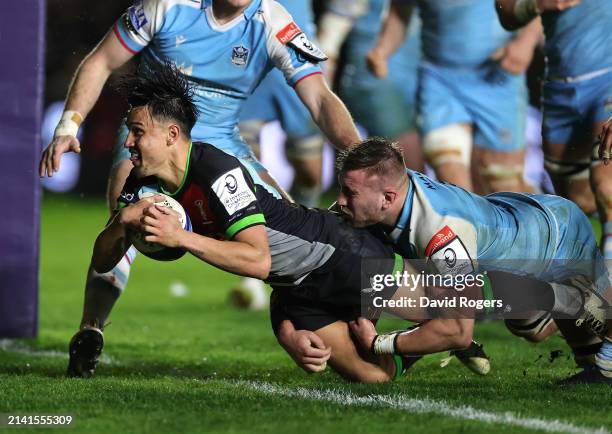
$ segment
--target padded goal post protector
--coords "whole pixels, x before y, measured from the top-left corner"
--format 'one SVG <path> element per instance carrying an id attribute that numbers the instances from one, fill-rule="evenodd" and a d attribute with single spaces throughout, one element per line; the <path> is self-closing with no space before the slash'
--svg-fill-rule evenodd
<path id="1" fill-rule="evenodd" d="M 38 316 L 39 222 L 40 182 L 38 174 L 38 163 L 41 152 L 40 138 L 43 96 L 46 0 L 20 0 L 0 2 L 0 56 L 3 60 L 0 69 L 0 180 L 2 187 L 2 217 L 0 221 L 0 337 L 31 337 L 37 334 Z"/>

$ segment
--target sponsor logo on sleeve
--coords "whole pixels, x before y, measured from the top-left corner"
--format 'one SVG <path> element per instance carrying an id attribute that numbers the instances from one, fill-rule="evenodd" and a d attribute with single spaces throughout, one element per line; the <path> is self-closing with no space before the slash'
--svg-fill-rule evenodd
<path id="1" fill-rule="evenodd" d="M 256 201 L 256 197 L 246 181 L 243 173 L 240 168 L 235 168 L 222 175 L 213 183 L 212 190 L 217 196 L 229 215 L 232 215 L 239 211 L 248 207 L 252 202 Z"/>
<path id="2" fill-rule="evenodd" d="M 300 28 L 293 22 L 291 22 L 277 33 L 276 35 L 276 39 L 284 45 L 286 44 L 302 32 Z"/>
<path id="3" fill-rule="evenodd" d="M 326 60 L 327 56 L 316 45 L 310 41 L 306 35 L 302 32 L 301 32 L 287 43 L 288 45 L 294 48 L 299 54 L 303 55 L 306 59 L 314 62 L 318 62 Z"/>
<path id="4" fill-rule="evenodd" d="M 437 251 L 442 247 L 450 243 L 457 235 L 447 226 L 445 226 L 433 236 L 427 245 L 425 251 L 425 256 L 430 256 L 433 252 Z"/>

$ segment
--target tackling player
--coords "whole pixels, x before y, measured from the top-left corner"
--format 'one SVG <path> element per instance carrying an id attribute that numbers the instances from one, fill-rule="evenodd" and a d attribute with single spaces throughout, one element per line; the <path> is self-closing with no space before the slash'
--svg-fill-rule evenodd
<path id="1" fill-rule="evenodd" d="M 341 191 L 337 203 L 358 227 L 381 223 L 385 226 L 399 253 L 406 258 L 423 258 L 432 262 L 440 274 L 469 274 L 479 270 L 500 270 L 529 275 L 543 280 L 562 283 L 551 285 L 554 295 L 554 311 L 581 318 L 575 325 L 573 320 L 557 321 L 577 356 L 582 356 L 583 348 L 576 348 L 574 339 L 581 334 L 591 334 L 587 328 L 577 329 L 578 322 L 590 324 L 590 328 L 607 336 L 596 357 L 598 370 L 589 364 L 577 379 L 581 381 L 612 381 L 612 356 L 610 352 L 612 329 L 605 305 L 597 307 L 601 296 L 609 302 L 611 297 L 607 270 L 596 244 L 589 221 L 575 204 L 558 196 L 511 193 L 496 193 L 482 198 L 450 184 L 436 182 L 417 172 L 405 170 L 401 152 L 390 143 L 380 139 L 370 139 L 349 150 L 339 164 Z M 351 327 L 366 348 L 374 348 L 377 354 L 421 354 L 425 352 L 444 350 L 444 333 L 458 333 L 471 340 L 473 319 L 446 320 L 431 320 L 413 331 L 394 336 L 396 344 L 377 351 L 373 324 L 362 318 Z M 521 285 L 515 285 L 516 303 L 520 303 Z M 590 291 L 600 294 L 589 296 Z M 442 341 L 438 347 L 432 343 Z M 390 337 L 382 336 L 381 342 Z"/>
<path id="2" fill-rule="evenodd" d="M 376 76 L 383 77 L 388 73 L 387 59 L 403 43 L 413 6 L 417 4 L 422 23 L 421 32 L 423 60 L 419 68 L 418 83 L 418 110 L 421 134 L 425 155 L 439 179 L 482 193 L 505 190 L 524 191 L 523 168 L 525 133 L 524 129 L 527 105 L 524 72 L 528 67 L 541 32 L 538 21 L 516 35 L 507 32 L 498 24 L 492 3 L 480 0 L 450 2 L 443 0 L 394 0 L 376 45 L 368 54 L 367 63 Z M 471 161 L 475 162 L 474 179 L 479 182 L 473 183 L 470 169 Z M 474 161 L 471 155 L 474 144 Z"/>
<path id="3" fill-rule="evenodd" d="M 110 74 L 140 52 L 140 70 L 145 71 L 168 61 L 178 65 L 194 85 L 196 102 L 200 112 L 193 131 L 194 138 L 211 142 L 220 149 L 239 157 L 252 168 L 255 179 L 261 177 L 266 188 L 275 183 L 239 136 L 237 125 L 241 103 L 251 94 L 264 75 L 273 67 L 280 69 L 321 129 L 336 146 L 345 147 L 360 140 L 347 110 L 342 103 L 327 87 L 317 63 L 325 58 L 324 54 L 310 42 L 283 7 L 271 0 L 136 0 L 80 65 L 69 90 L 64 114 L 55 131 L 54 139 L 43 153 L 40 164 L 40 176 L 51 175 L 59 169 L 61 154 L 70 151 L 80 152 L 80 144 L 76 137 L 80 124 L 92 108 Z M 85 292 L 85 304 L 81 328 L 102 328 L 114 304 L 126 286 L 135 251 L 131 248 L 110 272 L 99 274 L 89 268 Z M 119 138 L 114 154 L 114 164 L 110 174 L 107 193 L 110 209 L 114 209 L 119 192 L 132 166 Z"/>
<path id="4" fill-rule="evenodd" d="M 596 209 L 593 198 L 594 194 L 602 226 L 602 249 L 606 259 L 612 259 L 612 185 L 610 181 L 612 168 L 598 161 L 595 141 L 605 122 L 612 114 L 612 36 L 609 30 L 612 14 L 609 1 L 602 0 L 497 0 L 497 8 L 502 24 L 508 28 L 517 28 L 540 14 L 546 37 L 544 48 L 547 60 L 547 70 L 542 94 L 544 121 L 542 131 L 545 156 L 545 166 L 553 181 L 557 193 L 574 201 L 588 214 L 592 214 Z"/>

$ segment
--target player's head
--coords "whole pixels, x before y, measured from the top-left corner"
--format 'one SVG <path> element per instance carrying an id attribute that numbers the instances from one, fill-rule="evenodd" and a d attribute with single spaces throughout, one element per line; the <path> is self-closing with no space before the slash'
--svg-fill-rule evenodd
<path id="1" fill-rule="evenodd" d="M 403 156 L 401 151 L 397 145 L 384 139 L 375 137 L 366 140 L 340 154 L 338 161 L 339 182 L 341 189 L 338 199 L 338 203 L 353 222 L 355 226 L 361 227 L 382 222 L 392 224 L 393 214 L 398 207 L 398 203 L 403 203 L 407 181 Z"/>
<path id="2" fill-rule="evenodd" d="M 126 97 L 130 107 L 126 123 L 129 131 L 124 146 L 131 151 L 131 160 L 140 176 L 156 175 L 159 168 L 168 161 L 170 154 L 177 151 L 177 145 L 189 143 L 191 135 L 191 130 L 195 124 L 199 112 L 193 100 L 193 91 L 184 75 L 176 67 L 166 64 L 161 67 L 128 77 L 122 81 L 119 87 Z"/>

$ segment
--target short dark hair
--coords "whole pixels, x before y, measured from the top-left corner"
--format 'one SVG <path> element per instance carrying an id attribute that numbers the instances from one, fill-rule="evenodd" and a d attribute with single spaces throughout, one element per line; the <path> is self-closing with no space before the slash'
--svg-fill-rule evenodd
<path id="1" fill-rule="evenodd" d="M 382 175 L 387 173 L 391 170 L 400 171 L 403 173 L 405 166 L 403 155 L 401 150 L 396 143 L 380 137 L 372 137 L 361 142 L 345 151 L 340 152 L 338 156 L 336 166 L 339 173 L 362 169 L 366 169 L 369 173 L 373 174 Z"/>
<path id="2" fill-rule="evenodd" d="M 167 62 L 158 66 L 144 69 L 121 79 L 117 87 L 119 91 L 127 100 L 131 108 L 135 107 L 146 106 L 153 117 L 157 119 L 173 120 L 177 122 L 181 128 L 184 135 L 190 139 L 191 131 L 196 122 L 199 112 L 193 98 L 194 91 L 186 76 L 172 63 Z"/>

